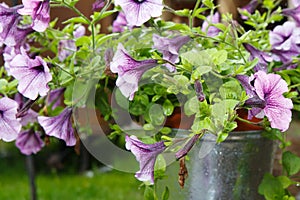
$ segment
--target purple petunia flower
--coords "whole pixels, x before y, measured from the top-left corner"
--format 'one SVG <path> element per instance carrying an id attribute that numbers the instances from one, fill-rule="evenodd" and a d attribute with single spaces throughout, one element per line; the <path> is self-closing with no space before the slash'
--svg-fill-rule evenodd
<path id="1" fill-rule="evenodd" d="M 283 24 L 284 25 L 279 25 L 275 27 L 273 31 L 270 31 L 269 35 L 270 39 L 270 45 L 271 43 L 273 49 L 285 51 L 294 51 L 299 52 L 300 38 L 300 28 L 296 26 L 295 22 L 288 21 Z"/>
<path id="2" fill-rule="evenodd" d="M 105 3 L 105 1 L 103 0 L 96 0 L 92 5 L 92 10 L 95 11 L 100 10 L 104 7 Z"/>
<path id="3" fill-rule="evenodd" d="M 132 100 L 134 96 L 134 94 L 138 89 L 138 83 L 140 79 L 145 72 L 151 68 L 155 67 L 157 65 L 157 61 L 153 59 L 138 61 L 132 58 L 126 51 L 121 43 L 118 46 L 117 52 L 116 52 L 110 65 L 110 68 L 113 73 L 118 73 L 118 78 L 116 82 L 116 84 L 119 88 L 122 94 L 130 100 Z"/>
<path id="4" fill-rule="evenodd" d="M 44 143 L 40 137 L 40 135 L 37 131 L 37 133 L 32 130 L 27 130 L 29 131 L 24 131 L 19 134 L 16 140 L 16 145 L 23 154 L 28 155 L 35 154 L 39 151 L 41 150 L 44 145 Z"/>
<path id="5" fill-rule="evenodd" d="M 65 61 L 64 60 L 75 52 L 76 52 L 77 48 L 76 47 L 75 41 L 71 40 L 61 40 L 60 42 L 59 40 L 58 49 L 58 57 L 61 62 Z"/>
<path id="6" fill-rule="evenodd" d="M 215 24 L 220 22 L 220 15 L 217 11 L 214 15 L 210 16 L 208 16 L 206 20 L 203 22 L 202 27 L 202 31 L 206 33 L 208 37 L 209 36 L 212 37 L 217 36 L 220 31 L 217 27 L 213 26 L 210 26 L 210 24 Z"/>
<path id="7" fill-rule="evenodd" d="M 154 167 L 157 156 L 164 151 L 166 147 L 165 146 L 163 142 L 163 141 L 155 143 L 156 144 L 146 144 L 142 142 L 135 136 L 130 136 L 126 135 L 126 140 L 125 138 L 126 145 L 126 149 L 131 150 L 131 151 L 135 156 L 140 165 L 140 169 L 135 175 L 136 178 L 141 181 L 148 181 L 151 183 L 149 184 L 154 184 Z"/>
<path id="8" fill-rule="evenodd" d="M 51 90 L 48 95 L 46 101 L 48 105 L 52 105 L 51 110 L 52 108 L 52 110 L 61 105 L 61 100 L 63 93 L 64 95 L 65 89 L 66 88 L 56 88 L 58 89 Z"/>
<path id="9" fill-rule="evenodd" d="M 83 25 L 79 25 L 73 32 L 73 36 L 74 38 L 78 38 L 81 37 L 85 35 L 86 29 Z"/>
<path id="10" fill-rule="evenodd" d="M 38 119 L 39 124 L 42 126 L 45 131 L 47 135 L 56 137 L 65 141 L 67 146 L 74 146 L 76 143 L 76 139 L 73 127 L 72 126 L 71 120 L 72 112 L 72 108 L 70 107 L 66 107 L 58 116 L 52 117 L 39 116 Z"/>
<path id="11" fill-rule="evenodd" d="M 18 13 L 22 15 L 30 15 L 32 18 L 32 28 L 36 31 L 40 32 L 44 32 L 49 25 L 50 19 L 50 1 L 48 0 L 22 0 L 24 7 L 18 10 Z"/>
<path id="12" fill-rule="evenodd" d="M 290 17 L 294 19 L 298 27 L 299 25 L 300 27 L 300 5 L 296 6 L 298 7 L 292 8 L 287 8 L 282 10 L 282 14 L 286 16 Z"/>
<path id="13" fill-rule="evenodd" d="M 24 96 L 30 99 L 34 100 L 39 96 L 45 96 L 49 90 L 48 83 L 52 80 L 52 76 L 46 63 L 41 57 L 37 56 L 33 59 L 29 58 L 24 49 L 21 49 L 21 54 L 16 55 L 10 63 L 10 72 L 19 82 L 17 90 Z"/>
<path id="14" fill-rule="evenodd" d="M 22 126 L 19 121 L 16 117 L 18 107 L 18 103 L 10 98 L 4 97 L 0 99 L 0 139 L 4 140 L 4 141 L 8 142 L 12 141 L 16 139 L 20 131 Z"/>
<path id="15" fill-rule="evenodd" d="M 293 56 L 297 56 L 300 52 L 300 28 L 296 26 L 295 22 L 287 21 L 282 26 L 280 25 L 275 27 L 274 30 L 269 33 L 270 43 L 272 46 L 272 51 L 271 49 L 273 59 L 277 61 L 281 61 L 284 63 L 290 62 L 291 61 Z"/>
<path id="16" fill-rule="evenodd" d="M 125 14 L 127 22 L 128 22 L 130 26 L 140 26 L 146 22 L 152 17 L 158 17 L 162 15 L 163 6 L 162 1 L 163 0 L 115 0 L 115 5 L 120 5 Z"/>
<path id="17" fill-rule="evenodd" d="M 300 0 L 292 0 L 292 3 L 294 7 L 296 7 L 300 5 Z"/>
<path id="18" fill-rule="evenodd" d="M 19 27 L 18 24 L 20 20 L 20 16 L 17 12 L 17 11 L 20 7 L 21 6 L 16 6 L 11 8 L 6 5 L 5 3 L 1 3 L 0 6 L 0 47 L 4 44 L 11 47 L 14 46 L 21 46 L 27 35 L 31 32 L 32 32 L 32 29 L 27 27 Z"/>
<path id="19" fill-rule="evenodd" d="M 112 32 L 122 32 L 124 31 L 124 27 L 127 27 L 128 23 L 125 16 L 124 12 L 121 11 L 121 13 L 120 11 L 117 17 L 113 22 L 112 27 Z M 131 28 L 133 27 L 128 27 Z"/>
<path id="20" fill-rule="evenodd" d="M 258 58 L 258 62 L 256 66 L 254 67 L 254 71 L 256 72 L 261 70 L 267 72 L 267 69 L 268 63 L 272 61 L 273 60 L 272 57 L 265 52 L 259 50 L 252 46 L 252 45 L 244 43 L 243 45 L 245 48 L 250 54 L 250 60 L 255 60 L 253 59 Z"/>
<path id="21" fill-rule="evenodd" d="M 261 118 L 264 114 L 269 119 L 272 128 L 276 128 L 282 131 L 286 131 L 288 128 L 291 121 L 291 109 L 293 108 L 293 104 L 291 100 L 284 97 L 283 94 L 288 91 L 287 83 L 282 79 L 280 75 L 274 74 L 267 74 L 263 71 L 259 71 L 254 74 L 254 76 L 247 79 L 247 76 L 243 76 L 237 77 L 245 89 L 250 98 L 244 103 L 252 107 L 249 116 L 255 116 Z"/>
<path id="22" fill-rule="evenodd" d="M 239 9 L 245 11 L 246 11 L 251 14 L 254 12 L 257 7 L 259 3 L 258 0 L 251 0 L 247 5 Z M 249 19 L 248 18 L 247 16 L 241 15 L 241 18 L 245 20 Z"/>
<path id="23" fill-rule="evenodd" d="M 29 100 L 25 98 L 19 93 L 17 93 L 16 95 L 15 93 L 14 99 L 19 105 L 18 112 L 16 115 L 17 118 L 20 118 L 20 123 L 24 126 L 28 125 L 28 123 L 33 123 L 37 121 L 38 113 L 31 109 L 32 106 L 35 102 L 35 100 Z"/>
<path id="24" fill-rule="evenodd" d="M 179 62 L 179 51 L 182 46 L 191 40 L 191 38 L 187 36 L 176 36 L 172 38 L 162 37 L 161 37 L 158 35 L 154 34 L 153 36 L 154 48 L 155 48 L 160 52 L 163 54 L 163 59 L 164 59 L 171 63 L 166 63 L 165 65 L 168 69 L 171 72 L 175 72 L 176 70 L 175 66 L 171 65 Z"/>

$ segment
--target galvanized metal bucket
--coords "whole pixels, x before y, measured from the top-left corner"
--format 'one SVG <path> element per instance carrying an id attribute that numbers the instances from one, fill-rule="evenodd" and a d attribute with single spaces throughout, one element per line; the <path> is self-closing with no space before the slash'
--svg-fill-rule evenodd
<path id="1" fill-rule="evenodd" d="M 245 131 L 241 132 L 232 132 L 228 138 L 222 144 L 215 144 L 215 139 L 211 139 L 208 135 L 203 137 L 201 141 L 195 145 L 189 155 L 189 159 L 186 163 L 189 174 L 184 189 L 181 189 L 177 181 L 178 177 L 179 164 L 176 162 L 170 165 L 167 170 L 167 178 L 163 180 L 159 180 L 157 184 L 158 193 L 162 193 L 163 189 L 168 186 L 170 193 L 170 200 L 256 200 L 265 199 L 258 192 L 258 187 L 265 173 L 272 171 L 274 156 L 276 147 L 275 142 L 261 136 L 262 131 Z"/>

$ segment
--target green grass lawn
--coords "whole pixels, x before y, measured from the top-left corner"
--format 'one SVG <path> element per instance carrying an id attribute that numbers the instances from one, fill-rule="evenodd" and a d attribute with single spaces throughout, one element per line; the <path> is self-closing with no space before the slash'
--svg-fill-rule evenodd
<path id="1" fill-rule="evenodd" d="M 37 192 L 39 200 L 118 200 L 123 200 L 127 199 L 132 200 L 139 200 L 143 199 L 143 189 L 138 189 L 141 183 L 135 179 L 134 174 L 125 173 L 116 171 L 115 170 L 103 173 L 98 170 L 100 168 L 96 168 L 89 173 L 93 176 L 81 175 L 73 170 L 53 172 L 44 169 L 39 171 L 36 176 Z M 8 150 L 10 151 L 10 156 L 2 156 L 0 159 L 0 200 L 30 200 L 29 187 L 29 182 L 26 169 L 24 156 L 19 154 L 18 150 L 13 148 Z"/>

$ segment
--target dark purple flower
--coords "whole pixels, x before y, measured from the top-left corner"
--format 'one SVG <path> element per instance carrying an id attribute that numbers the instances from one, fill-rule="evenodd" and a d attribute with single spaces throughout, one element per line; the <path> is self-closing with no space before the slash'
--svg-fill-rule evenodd
<path id="1" fill-rule="evenodd" d="M 72 126 L 71 120 L 72 112 L 72 108 L 70 107 L 66 107 L 58 116 L 52 117 L 39 116 L 38 119 L 39 124 L 42 126 L 45 131 L 47 135 L 56 137 L 65 141 L 67 146 L 74 146 L 76 143 L 76 139 L 73 127 Z"/>
<path id="2" fill-rule="evenodd" d="M 267 72 L 267 67 L 270 61 L 271 62 L 273 60 L 272 57 L 265 52 L 259 50 L 252 46 L 252 45 L 244 43 L 243 45 L 245 48 L 250 54 L 250 60 L 255 60 L 253 59 L 258 58 L 258 62 L 256 66 L 254 67 L 254 71 L 256 72 L 261 70 Z"/>
<path id="3" fill-rule="evenodd" d="M 172 38 L 162 37 L 158 36 L 160 35 L 153 34 L 153 38 L 154 46 L 157 50 L 163 54 L 163 59 L 171 63 L 166 63 L 165 65 L 168 69 L 171 73 L 172 72 L 176 71 L 176 68 L 172 64 L 178 63 L 179 61 L 179 51 L 182 46 L 191 40 L 191 38 L 187 36 L 176 36 Z"/>
<path id="4" fill-rule="evenodd" d="M 0 47 L 4 44 L 8 46 L 21 46 L 26 37 L 32 30 L 31 28 L 21 27 L 17 26 L 20 20 L 20 16 L 17 12 L 17 11 L 20 7 L 21 6 L 17 6 L 10 8 L 5 4 L 3 3 L 1 4 L 0 5 Z"/>
<path id="5" fill-rule="evenodd" d="M 126 51 L 121 43 L 118 46 L 117 52 L 116 52 L 110 65 L 110 68 L 113 73 L 118 73 L 118 78 L 116 82 L 116 84 L 119 88 L 123 95 L 128 98 L 129 96 L 129 100 L 133 100 L 134 94 L 138 89 L 138 83 L 140 79 L 145 72 L 151 68 L 155 67 L 157 65 L 157 61 L 153 59 L 138 61 L 132 58 Z"/>
<path id="6" fill-rule="evenodd" d="M 177 160 L 187 155 L 190 150 L 191 150 L 194 145 L 198 140 L 200 136 L 200 134 L 196 134 L 191 138 L 190 138 L 182 148 L 176 152 L 175 156 Z"/>
<path id="7" fill-rule="evenodd" d="M 294 19 L 298 27 L 299 25 L 300 27 L 300 5 L 296 6 L 298 7 L 292 8 L 287 8 L 282 10 L 282 14 L 286 16 L 290 17 Z"/>
<path id="8" fill-rule="evenodd" d="M 112 27 L 112 32 L 122 32 L 124 31 L 124 27 L 128 26 L 128 23 L 125 16 L 124 12 L 121 11 L 121 13 L 120 11 L 117 17 L 113 22 Z"/>
<path id="9" fill-rule="evenodd" d="M 37 131 L 37 133 L 32 130 L 26 130 L 28 131 L 24 131 L 19 134 L 16 140 L 16 145 L 23 154 L 28 155 L 35 154 L 39 151 L 41 150 L 41 149 L 44 145 L 44 143 L 40 137 L 40 135 Z"/>
<path id="10" fill-rule="evenodd" d="M 30 15 L 32 18 L 32 28 L 36 31 L 41 32 L 45 31 L 48 26 L 49 26 L 50 18 L 50 1 L 48 0 L 22 0 L 24 7 L 18 10 L 18 13 L 22 15 Z"/>
<path id="11" fill-rule="evenodd" d="M 288 128 L 291 121 L 291 110 L 293 106 L 291 99 L 285 98 L 282 94 L 288 91 L 287 83 L 282 79 L 280 75 L 274 74 L 267 74 L 263 71 L 259 71 L 254 74 L 254 76 L 248 79 L 248 84 L 245 77 L 239 77 L 238 80 L 242 80 L 241 82 L 250 98 L 244 103 L 247 105 L 253 107 L 249 114 L 250 119 L 253 116 L 260 118 L 265 115 L 269 119 L 272 128 L 276 128 L 282 131 L 286 131 Z"/>
<path id="12" fill-rule="evenodd" d="M 205 99 L 205 94 L 203 92 L 203 88 L 202 83 L 198 80 L 196 80 L 194 84 L 195 91 L 197 96 L 197 99 L 201 102 L 203 102 Z"/>
<path id="13" fill-rule="evenodd" d="M 152 17 L 158 17 L 162 15 L 163 6 L 162 1 L 163 0 L 115 0 L 115 5 L 120 5 L 125 14 L 127 22 L 128 22 L 130 26 L 140 26 L 146 22 Z"/>
<path id="14" fill-rule="evenodd" d="M 92 10 L 95 11 L 100 10 L 104 7 L 105 3 L 105 1 L 103 0 L 96 0 L 92 5 Z"/>
<path id="15" fill-rule="evenodd" d="M 73 54 L 77 50 L 76 45 L 74 40 L 61 40 L 58 45 L 58 57 L 61 62 L 62 62 L 68 57 Z"/>
<path id="16" fill-rule="evenodd" d="M 245 11 L 246 11 L 251 14 L 254 12 L 257 7 L 259 3 L 258 0 L 251 0 L 247 5 L 239 9 Z M 241 18 L 245 20 L 249 19 L 248 18 L 247 16 L 241 15 Z"/>
<path id="17" fill-rule="evenodd" d="M 152 144 L 146 144 L 142 142 L 135 136 L 130 136 L 130 138 L 127 134 L 125 139 L 126 145 L 126 149 L 131 150 L 131 151 L 135 156 L 140 165 L 140 168 L 138 172 L 136 172 L 135 176 L 138 180 L 143 181 L 148 181 L 151 183 L 149 184 L 154 184 L 154 167 L 157 156 L 164 151 L 166 147 L 162 141 Z"/>
<path id="18" fill-rule="evenodd" d="M 202 31 L 206 33 L 207 35 L 208 36 L 213 37 L 217 35 L 220 31 L 217 27 L 213 26 L 210 25 L 212 24 L 216 24 L 220 22 L 220 16 L 218 12 L 217 11 L 214 15 L 210 16 L 208 16 L 206 20 L 203 22 L 202 27 Z"/>
<path id="19" fill-rule="evenodd" d="M 34 100 L 39 96 L 45 96 L 49 90 L 48 83 L 52 80 L 52 76 L 46 63 L 41 57 L 37 56 L 33 60 L 28 56 L 24 50 L 21 50 L 21 54 L 16 55 L 10 63 L 10 72 L 19 82 L 18 87 L 18 91 L 24 96 L 33 100 Z"/>
<path id="20" fill-rule="evenodd" d="M 8 142 L 12 141 L 16 139 L 20 131 L 22 126 L 19 121 L 16 117 L 18 107 L 18 103 L 15 101 L 11 99 L 6 97 L 2 97 L 0 100 L 0 138 L 4 141 Z"/>

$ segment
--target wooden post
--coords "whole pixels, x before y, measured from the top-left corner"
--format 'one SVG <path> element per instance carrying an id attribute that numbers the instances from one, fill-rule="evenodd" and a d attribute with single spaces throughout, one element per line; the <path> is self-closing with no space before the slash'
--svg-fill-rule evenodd
<path id="1" fill-rule="evenodd" d="M 28 155 L 27 157 L 26 155 L 26 163 L 27 171 L 29 179 L 30 193 L 31 198 L 29 199 L 33 200 L 37 200 L 36 186 L 35 179 L 35 175 L 34 162 L 33 157 L 32 155 Z"/>

